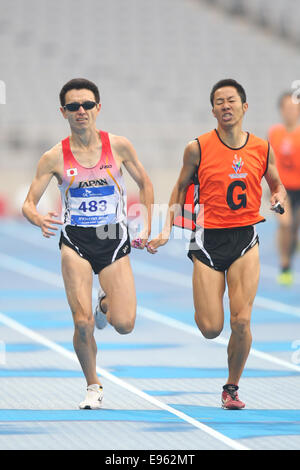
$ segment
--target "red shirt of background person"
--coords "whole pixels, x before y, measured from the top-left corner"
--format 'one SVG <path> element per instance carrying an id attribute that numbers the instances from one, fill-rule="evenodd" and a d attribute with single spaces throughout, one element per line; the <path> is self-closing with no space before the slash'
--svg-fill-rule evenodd
<path id="1" fill-rule="evenodd" d="M 279 108 L 282 122 L 272 126 L 269 130 L 268 138 L 274 150 L 275 154 L 276 163 L 280 177 L 287 191 L 287 198 L 286 202 L 285 213 L 282 217 L 278 217 L 278 226 L 277 237 L 280 267 L 281 271 L 277 279 L 280 285 L 290 286 L 293 282 L 292 262 L 296 249 L 298 241 L 298 234 L 300 223 L 300 125 L 299 121 L 300 117 L 300 105 L 294 98 L 292 92 L 284 92 L 279 99 Z"/>
<path id="2" fill-rule="evenodd" d="M 276 163 L 281 180 L 287 190 L 300 190 L 300 125 L 299 121 L 300 115 L 300 107 L 298 104 L 294 103 L 291 94 L 284 94 L 281 98 L 279 104 L 283 123 L 279 123 L 272 126 L 269 131 L 268 139 L 275 153 Z"/>

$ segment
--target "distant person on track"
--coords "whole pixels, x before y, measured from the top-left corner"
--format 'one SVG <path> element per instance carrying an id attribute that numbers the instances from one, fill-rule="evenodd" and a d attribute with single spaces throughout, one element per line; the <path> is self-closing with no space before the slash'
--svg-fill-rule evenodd
<path id="1" fill-rule="evenodd" d="M 300 105 L 294 102 L 292 93 L 288 92 L 282 94 L 279 100 L 279 107 L 282 123 L 274 125 L 270 128 L 268 137 L 271 145 L 274 150 L 279 175 L 287 191 L 287 198 L 285 208 L 285 214 L 278 218 L 278 240 L 279 258 L 281 271 L 278 277 L 279 284 L 289 286 L 293 284 L 292 261 L 297 247 L 300 222 Z"/>
<path id="2" fill-rule="evenodd" d="M 103 389 L 96 372 L 96 361 L 97 347 L 94 336 L 94 327 L 103 328 L 108 321 L 121 334 L 128 334 L 133 330 L 136 316 L 136 296 L 134 280 L 129 258 L 131 248 L 127 225 L 127 214 L 126 191 L 121 168 L 122 164 L 140 188 L 140 202 L 146 209 L 144 213 L 144 227 L 135 246 L 144 249 L 151 231 L 151 207 L 153 203 L 153 191 L 152 184 L 132 145 L 126 138 L 100 131 L 96 127 L 96 120 L 101 108 L 99 90 L 95 84 L 85 79 L 73 79 L 64 85 L 60 93 L 61 113 L 70 125 L 71 135 L 60 142 L 44 154 L 38 163 L 36 175 L 32 183 L 23 206 L 23 214 L 33 224 L 41 228 L 42 233 L 46 239 L 54 235 L 58 224 L 62 228 L 60 238 L 62 272 L 67 297 L 73 316 L 75 332 L 73 340 L 74 348 L 87 382 L 87 392 L 85 400 L 78 406 L 82 409 L 100 409 L 103 395 Z M 42 216 L 37 209 L 37 205 L 53 176 L 57 179 L 62 199 L 62 209 L 61 220 L 57 219 L 58 215 L 54 211 Z M 98 276 L 100 286 L 98 302 L 94 316 L 92 309 L 93 272 Z"/>
<path id="3" fill-rule="evenodd" d="M 212 112 L 218 124 L 216 129 L 202 135 L 189 143 L 185 149 L 182 169 L 171 196 L 166 221 L 162 232 L 148 244 L 148 252 L 154 253 L 169 240 L 173 224 L 187 226 L 193 221 L 193 229 L 188 256 L 193 262 L 193 289 L 196 323 L 205 338 L 212 339 L 220 335 L 224 322 L 223 300 L 227 281 L 230 309 L 231 336 L 228 345 L 228 361 L 229 373 L 227 382 L 224 386 L 221 399 L 223 408 L 230 409 L 240 409 L 246 406 L 238 397 L 238 385 L 251 347 L 252 339 L 250 324 L 252 307 L 258 287 L 260 267 L 258 241 L 255 225 L 265 220 L 259 213 L 262 192 L 261 181 L 264 176 L 271 191 L 271 208 L 275 208 L 278 202 L 282 207 L 287 193 L 280 180 L 275 164 L 274 152 L 267 142 L 242 129 L 243 119 L 248 107 L 244 88 L 233 79 L 220 80 L 213 88 L 210 97 Z M 185 204 L 184 218 L 181 217 L 181 211 Z"/>

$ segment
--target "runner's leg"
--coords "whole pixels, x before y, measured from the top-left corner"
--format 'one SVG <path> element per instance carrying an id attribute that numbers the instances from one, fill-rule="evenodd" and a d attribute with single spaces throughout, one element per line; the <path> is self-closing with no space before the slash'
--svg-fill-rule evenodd
<path id="1" fill-rule="evenodd" d="M 92 294 L 93 276 L 92 269 L 89 262 L 81 257 L 72 249 L 62 243 L 61 252 L 62 271 L 68 302 L 72 311 L 75 330 L 73 340 L 74 348 L 87 381 L 87 385 L 96 384 L 101 385 L 96 373 L 96 361 L 97 347 L 94 336 L 94 319 L 92 309 Z"/>
<path id="2" fill-rule="evenodd" d="M 99 281 L 106 295 L 101 304 L 102 310 L 106 313 L 108 322 L 115 328 L 118 333 L 123 334 L 128 334 L 133 330 L 136 316 L 136 295 L 134 279 L 130 262 L 129 256 L 124 256 L 106 267 L 99 273 Z"/>
<path id="3" fill-rule="evenodd" d="M 258 286 L 260 266 L 258 243 L 243 256 L 237 259 L 230 267 L 227 272 L 227 276 L 228 292 L 230 303 L 231 321 L 230 319 L 232 333 L 228 345 L 228 360 L 229 374 L 227 383 L 232 384 L 238 384 L 251 348 L 252 338 L 250 327 L 251 312 Z"/>
<path id="4" fill-rule="evenodd" d="M 281 215 L 277 215 L 278 224 L 278 229 L 277 234 L 279 254 L 280 264 L 282 270 L 286 269 L 290 269 L 292 251 L 292 247 L 294 243 L 293 217 L 292 209 L 289 198 L 287 196 L 285 207 L 285 212 Z"/>
<path id="5" fill-rule="evenodd" d="M 194 269 L 193 272 L 193 290 L 195 313 L 195 320 L 198 327 L 204 336 L 209 339 L 213 339 L 219 335 L 223 329 L 224 319 L 223 298 L 225 290 L 225 276 L 224 272 L 217 271 L 209 267 L 193 256 Z"/>

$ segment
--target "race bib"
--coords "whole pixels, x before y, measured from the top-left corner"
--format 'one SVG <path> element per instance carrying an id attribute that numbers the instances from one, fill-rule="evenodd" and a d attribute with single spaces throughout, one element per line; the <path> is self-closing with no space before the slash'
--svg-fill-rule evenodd
<path id="1" fill-rule="evenodd" d="M 103 186 L 99 187 L 79 188 L 70 188 L 70 201 L 71 225 L 84 226 L 93 226 L 110 224 L 115 223 L 116 219 L 117 205 L 114 186 Z"/>

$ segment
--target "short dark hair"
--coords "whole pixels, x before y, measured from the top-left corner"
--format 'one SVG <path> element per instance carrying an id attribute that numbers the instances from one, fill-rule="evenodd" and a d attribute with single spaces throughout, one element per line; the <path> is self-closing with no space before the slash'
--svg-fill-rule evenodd
<path id="1" fill-rule="evenodd" d="M 84 78 L 76 78 L 67 82 L 62 88 L 59 95 L 61 106 L 65 106 L 65 96 L 67 92 L 73 89 L 87 89 L 93 92 L 95 97 L 95 101 L 100 104 L 100 95 L 98 87 L 92 82 Z"/>
<path id="2" fill-rule="evenodd" d="M 234 87 L 237 91 L 241 99 L 242 103 L 245 103 L 247 99 L 246 97 L 246 93 L 244 89 L 241 84 L 239 84 L 236 80 L 232 79 L 223 79 L 219 81 L 213 86 L 210 96 L 210 100 L 212 107 L 214 104 L 214 95 L 217 90 L 224 87 Z"/>

